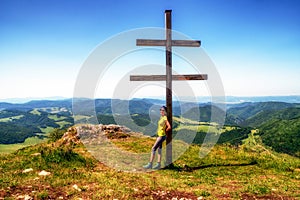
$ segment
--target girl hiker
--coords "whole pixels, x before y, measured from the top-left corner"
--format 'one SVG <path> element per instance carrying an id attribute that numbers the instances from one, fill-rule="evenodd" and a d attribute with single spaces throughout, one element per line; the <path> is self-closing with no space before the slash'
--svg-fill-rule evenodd
<path id="1" fill-rule="evenodd" d="M 172 129 L 171 128 L 170 123 L 169 123 L 166 115 L 167 109 L 164 105 L 160 108 L 160 112 L 161 116 L 158 122 L 157 137 L 156 141 L 151 150 L 150 161 L 147 165 L 143 166 L 146 169 L 151 169 L 152 167 L 152 165 L 155 155 L 157 149 L 158 151 L 157 163 L 154 167 L 153 165 L 153 169 L 160 169 L 161 167 L 161 160 L 162 144 L 166 138 L 166 132 L 167 132 Z"/>

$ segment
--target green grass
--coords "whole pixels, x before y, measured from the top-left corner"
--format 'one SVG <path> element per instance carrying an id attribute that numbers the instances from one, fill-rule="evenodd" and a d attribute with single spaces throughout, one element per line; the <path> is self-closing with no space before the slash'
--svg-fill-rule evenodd
<path id="1" fill-rule="evenodd" d="M 94 159 L 82 145 L 70 146 L 57 143 L 44 143 L 24 148 L 7 155 L 0 155 L 0 198 L 13 199 L 16 194 L 23 195 L 27 194 L 36 199 L 57 199 L 61 196 L 65 199 L 165 199 L 179 198 L 196 199 L 201 196 L 206 199 L 234 199 L 251 198 L 274 199 L 286 198 L 295 199 L 300 197 L 300 159 L 283 154 L 276 153 L 256 145 L 250 147 L 246 144 L 237 148 L 226 145 L 218 145 L 213 148 L 208 155 L 203 158 L 199 157 L 200 146 L 192 144 L 181 157 L 174 162 L 174 166 L 169 169 L 142 173 L 126 172 L 112 169 Z M 130 137 L 126 139 L 114 139 L 113 143 L 124 150 L 139 153 L 148 153 L 154 141 L 154 138 Z M 46 177 L 41 177 L 37 175 L 42 169 L 52 173 Z M 174 146 L 187 147 L 180 141 L 174 141 Z M 22 173 L 23 169 L 33 168 L 32 172 Z M 76 184 L 81 191 L 72 188 Z M 33 157 L 34 153 L 41 154 Z"/>
<path id="2" fill-rule="evenodd" d="M 60 127 L 61 128 L 65 126 L 66 125 L 70 125 L 70 123 L 66 121 L 63 120 L 67 118 L 66 117 L 54 115 L 48 115 L 48 118 L 52 119 L 56 121 L 56 125 L 57 123 Z M 47 131 L 53 131 L 51 130 L 44 130 Z"/>
<path id="3" fill-rule="evenodd" d="M 16 119 L 16 120 L 21 118 L 25 115 L 20 115 L 16 116 L 4 118 L 2 118 L 1 117 L 0 122 L 10 122 L 15 119 Z"/>
<path id="4" fill-rule="evenodd" d="M 189 125 L 182 124 L 173 131 L 177 131 L 183 129 L 189 130 L 197 132 L 208 132 L 217 134 L 234 129 L 236 127 L 225 126 L 220 129 L 219 130 L 218 125 L 207 123 L 199 123 L 198 121 L 198 124 L 187 124 Z"/>
<path id="5" fill-rule="evenodd" d="M 45 141 L 47 139 L 39 139 L 39 138 L 35 136 L 36 137 L 31 137 L 26 139 L 24 142 L 25 143 L 9 144 L 0 144 L 0 154 L 4 154 L 11 153 L 15 151 L 24 147 L 25 147 L 33 145 L 38 144 Z M 52 127 L 48 127 L 46 128 L 40 128 L 42 132 L 42 135 L 47 137 L 49 134 L 50 133 L 56 129 Z M 63 121 L 59 121 L 61 122 L 55 122 L 62 127 L 67 124 L 69 124 L 70 123 Z M 18 117 L 20 116 L 15 116 L 15 118 Z"/>
<path id="6" fill-rule="evenodd" d="M 74 117 L 74 121 L 85 120 L 87 120 L 91 118 L 89 116 L 81 115 L 75 115 Z"/>
<path id="7" fill-rule="evenodd" d="M 66 125 L 70 125 L 70 123 L 65 121 L 57 121 L 56 124 L 58 124 L 60 127 L 61 128 L 65 126 Z"/>
<path id="8" fill-rule="evenodd" d="M 37 109 L 32 110 L 30 113 L 33 114 L 37 115 L 41 115 L 41 112 Z"/>
<path id="9" fill-rule="evenodd" d="M 27 138 L 24 142 L 25 143 L 11 144 L 0 144 L 0 154 L 4 154 L 11 153 L 17 150 L 25 147 L 34 145 L 38 144 L 42 142 L 44 142 L 44 140 L 40 139 L 37 137 L 29 137 L 31 138 Z"/>
<path id="10" fill-rule="evenodd" d="M 50 127 L 46 127 L 48 128 L 40 128 L 41 131 L 47 135 L 48 134 L 54 130 L 56 128 Z"/>
<path id="11" fill-rule="evenodd" d="M 180 126 L 174 129 L 174 131 L 178 131 L 182 129 L 191 130 L 191 131 L 200 132 L 208 132 L 218 134 L 222 133 L 226 131 L 229 131 L 236 128 L 234 127 L 228 126 L 224 126 L 220 129 L 218 124 L 214 122 L 201 122 L 195 121 L 188 119 L 184 118 L 174 117 L 174 121 L 176 121 L 180 123 Z"/>
<path id="12" fill-rule="evenodd" d="M 56 121 L 60 121 L 61 120 L 66 119 L 66 117 L 60 116 L 58 117 L 57 115 L 51 114 L 53 115 L 48 115 L 48 118 L 52 119 Z"/>

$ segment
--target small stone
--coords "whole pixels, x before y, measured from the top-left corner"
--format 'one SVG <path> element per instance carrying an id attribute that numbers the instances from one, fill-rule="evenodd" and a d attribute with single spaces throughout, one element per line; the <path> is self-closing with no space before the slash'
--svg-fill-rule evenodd
<path id="1" fill-rule="evenodd" d="M 27 195 L 25 195 L 24 200 L 32 200 L 33 198 L 31 196 Z"/>
<path id="2" fill-rule="evenodd" d="M 18 198 L 17 199 L 31 200 L 33 199 L 31 196 L 27 195 L 20 195 L 16 197 Z"/>
<path id="3" fill-rule="evenodd" d="M 81 190 L 75 183 L 73 186 L 74 189 L 80 192 L 81 192 Z"/>
<path id="4" fill-rule="evenodd" d="M 34 153 L 30 155 L 34 156 L 38 156 L 42 154 L 40 153 Z"/>
<path id="5" fill-rule="evenodd" d="M 29 168 L 24 170 L 23 169 L 22 173 L 27 173 L 33 171 L 33 169 L 31 168 Z"/>
<path id="6" fill-rule="evenodd" d="M 51 173 L 44 170 L 43 170 L 37 175 L 42 176 L 47 176 L 51 174 Z"/>

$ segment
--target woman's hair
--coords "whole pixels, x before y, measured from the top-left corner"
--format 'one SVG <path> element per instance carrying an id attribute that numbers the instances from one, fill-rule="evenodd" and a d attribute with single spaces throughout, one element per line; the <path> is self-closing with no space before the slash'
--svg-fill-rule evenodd
<path id="1" fill-rule="evenodd" d="M 167 112 L 167 107 L 165 106 L 163 106 L 160 108 L 165 110 L 165 112 Z"/>

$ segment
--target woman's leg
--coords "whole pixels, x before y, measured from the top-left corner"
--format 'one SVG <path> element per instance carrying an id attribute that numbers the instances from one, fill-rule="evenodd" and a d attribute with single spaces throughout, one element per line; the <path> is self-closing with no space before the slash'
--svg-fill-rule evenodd
<path id="1" fill-rule="evenodd" d="M 152 168 L 152 164 L 155 157 L 156 150 L 158 149 L 158 161 L 160 164 L 161 160 L 161 154 L 162 144 L 165 139 L 165 136 L 160 136 L 158 137 L 157 138 L 155 144 L 152 146 L 150 158 L 149 163 L 145 166 L 143 167 L 146 168 Z"/>
<path id="2" fill-rule="evenodd" d="M 148 162 L 152 163 L 155 157 L 155 151 L 153 152 L 152 150 L 150 157 L 150 161 Z"/>
<path id="3" fill-rule="evenodd" d="M 153 162 L 155 155 L 157 149 L 158 149 L 158 153 L 161 154 L 161 150 L 163 141 L 165 140 L 165 136 L 161 136 L 157 137 L 156 141 L 152 148 L 150 159 L 150 162 Z"/>
<path id="4" fill-rule="evenodd" d="M 162 151 L 162 143 L 158 148 L 158 153 L 157 162 L 160 163 L 161 161 L 161 159 L 162 155 L 161 157 Z"/>
<path id="5" fill-rule="evenodd" d="M 153 154 L 153 150 L 155 150 L 154 153 L 154 157 L 153 155 L 152 161 L 154 160 L 155 152 L 157 149 L 158 151 L 158 155 L 157 162 L 161 163 L 159 162 L 161 162 L 162 145 L 164 141 L 166 138 L 166 136 L 161 136 L 159 137 L 158 137 L 155 144 L 152 149 L 152 156 Z"/>

